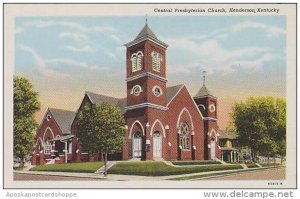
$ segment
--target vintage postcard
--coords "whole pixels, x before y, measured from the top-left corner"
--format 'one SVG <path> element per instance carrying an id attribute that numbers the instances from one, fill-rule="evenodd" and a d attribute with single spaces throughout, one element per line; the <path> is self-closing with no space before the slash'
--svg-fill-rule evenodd
<path id="1" fill-rule="evenodd" d="M 4 4 L 4 184 L 4 188 L 188 188 L 296 188 L 296 136 L 296 4 Z"/>

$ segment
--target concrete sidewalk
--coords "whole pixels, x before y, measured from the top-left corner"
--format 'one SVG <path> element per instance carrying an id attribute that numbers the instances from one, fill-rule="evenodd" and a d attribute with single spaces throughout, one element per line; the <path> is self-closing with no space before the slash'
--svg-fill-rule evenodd
<path id="1" fill-rule="evenodd" d="M 173 178 L 188 176 L 199 175 L 211 174 L 215 174 L 227 172 L 237 171 L 241 170 L 246 171 L 252 171 L 259 170 L 262 168 L 254 168 L 250 169 L 229 170 L 212 171 L 208 172 L 193 173 L 187 174 L 174 175 L 166 176 L 144 176 L 130 175 L 126 175 L 110 174 L 106 177 L 100 174 L 94 173 L 79 173 L 61 172 L 57 172 L 37 171 L 14 171 L 14 173 L 19 173 L 35 175 L 43 175 L 56 176 L 73 177 L 84 178 L 99 179 L 103 179 L 111 181 L 148 181 L 167 180 Z M 265 168 L 268 169 L 273 169 L 271 168 Z"/>

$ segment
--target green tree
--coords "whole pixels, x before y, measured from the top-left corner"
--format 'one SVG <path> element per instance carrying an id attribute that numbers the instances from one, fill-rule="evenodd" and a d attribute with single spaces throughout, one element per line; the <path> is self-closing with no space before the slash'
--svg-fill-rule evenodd
<path id="1" fill-rule="evenodd" d="M 278 154 L 280 150 L 282 154 L 286 152 L 279 148 L 285 148 L 285 138 L 286 130 L 285 126 L 286 122 L 286 113 L 285 109 L 286 104 L 284 99 L 275 99 L 272 97 L 251 97 L 245 102 L 236 103 L 234 107 L 232 116 L 234 125 L 238 136 L 239 143 L 243 146 L 249 147 L 253 154 L 253 158 L 255 158 L 256 154 L 259 154 L 268 156 Z"/>
<path id="2" fill-rule="evenodd" d="M 16 76 L 14 79 L 14 154 L 22 160 L 21 167 L 24 163 L 25 157 L 31 153 L 34 147 L 34 142 L 35 136 L 34 132 L 38 125 L 34 119 L 34 115 L 40 108 L 40 103 L 38 99 L 38 93 L 34 90 L 32 85 L 29 80 L 23 77 Z"/>
<path id="3" fill-rule="evenodd" d="M 124 140 L 124 130 L 125 122 L 124 117 L 119 107 L 105 103 L 99 105 L 89 104 L 85 105 L 78 113 L 78 137 L 83 145 L 83 146 L 90 155 L 99 151 L 103 154 L 105 169 L 105 177 L 107 174 L 107 158 L 108 154 L 114 154 L 122 151 Z"/>

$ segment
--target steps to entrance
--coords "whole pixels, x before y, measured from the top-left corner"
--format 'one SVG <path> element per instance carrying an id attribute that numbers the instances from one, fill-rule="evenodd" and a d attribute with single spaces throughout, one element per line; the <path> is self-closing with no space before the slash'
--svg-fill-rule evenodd
<path id="1" fill-rule="evenodd" d="M 46 164 L 55 164 L 55 159 L 46 159 L 47 163 L 46 161 Z"/>
<path id="2" fill-rule="evenodd" d="M 95 173 L 98 174 L 103 175 L 105 171 L 105 165 L 102 166 L 102 167 L 98 169 Z M 107 164 L 107 170 L 109 170 L 112 166 L 116 164 L 116 161 L 108 161 Z"/>

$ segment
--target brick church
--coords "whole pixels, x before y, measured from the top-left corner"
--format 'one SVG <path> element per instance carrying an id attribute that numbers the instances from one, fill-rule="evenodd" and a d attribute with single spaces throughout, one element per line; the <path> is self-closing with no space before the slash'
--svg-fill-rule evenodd
<path id="1" fill-rule="evenodd" d="M 97 94 L 90 92 L 86 92 L 80 105 L 78 111 L 87 103 L 100 104 L 105 102 L 117 105 L 123 111 L 126 122 L 125 130 L 124 134 L 125 138 L 125 142 L 122 153 L 112 155 L 110 159 L 117 159 L 128 160 L 132 159 L 141 160 L 205 160 L 221 158 L 221 150 L 219 144 L 219 131 L 217 121 L 217 98 L 210 93 L 205 84 L 205 78 L 202 86 L 196 95 L 192 97 L 184 84 L 168 87 L 167 84 L 167 75 L 166 52 L 168 45 L 161 41 L 156 36 L 146 23 L 143 28 L 133 41 L 126 44 L 126 66 L 127 74 L 126 78 L 127 90 L 127 97 L 122 99 Z M 36 141 L 36 147 L 33 153 L 32 164 L 44 164 L 47 162 L 57 163 L 101 160 L 101 153 L 92 155 L 84 153 L 83 148 L 76 136 L 77 131 L 76 128 L 77 121 L 75 112 L 57 109 L 48 108 L 37 132 Z"/>

